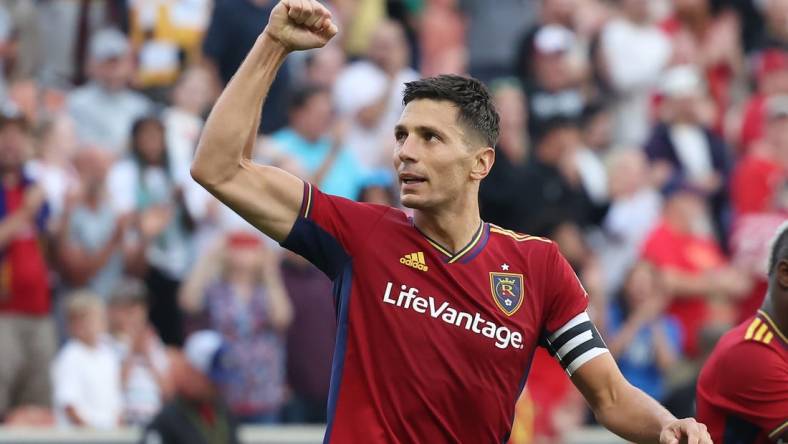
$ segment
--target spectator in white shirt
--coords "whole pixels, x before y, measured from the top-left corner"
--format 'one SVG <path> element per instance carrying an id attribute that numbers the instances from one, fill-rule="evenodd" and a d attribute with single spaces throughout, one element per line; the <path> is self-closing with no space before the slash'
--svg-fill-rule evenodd
<path id="1" fill-rule="evenodd" d="M 608 22 L 602 30 L 600 38 L 601 46 L 601 53 L 608 82 L 618 96 L 615 108 L 616 120 L 615 138 L 620 143 L 630 145 L 640 145 L 649 134 L 651 95 L 659 80 L 662 72 L 668 65 L 672 49 L 670 40 L 660 28 L 653 23 L 650 11 L 650 2 L 646 0 L 620 0 L 622 14 Z"/>
<path id="2" fill-rule="evenodd" d="M 347 136 L 347 145 L 365 168 L 389 167 L 391 150 L 394 140 L 392 129 L 396 123 L 403 108 L 402 99 L 404 83 L 418 79 L 418 73 L 409 66 L 411 56 L 403 28 L 395 21 L 386 21 L 377 28 L 372 38 L 367 55 L 368 60 L 362 60 L 352 63 L 339 75 L 333 91 L 334 100 L 341 117 L 349 119 L 352 123 Z"/>
<path id="3" fill-rule="evenodd" d="M 133 72 L 130 47 L 126 38 L 121 32 L 115 29 L 104 29 L 93 35 L 89 47 L 88 71 L 90 80 L 87 84 L 72 91 L 67 98 L 67 109 L 77 124 L 78 137 L 83 144 L 95 145 L 109 151 L 118 156 L 126 152 L 129 132 L 134 121 L 151 110 L 151 102 L 141 94 L 130 90 L 129 85 Z"/>
<path id="4" fill-rule="evenodd" d="M 122 403 L 120 380 L 120 367 L 114 352 L 104 337 L 106 330 L 104 307 L 99 297 L 87 292 L 79 292 L 71 295 L 67 303 L 67 313 L 70 338 L 52 363 L 51 372 L 54 391 L 54 405 L 57 424 L 62 427 L 86 427 L 100 429 L 112 429 L 120 424 Z"/>

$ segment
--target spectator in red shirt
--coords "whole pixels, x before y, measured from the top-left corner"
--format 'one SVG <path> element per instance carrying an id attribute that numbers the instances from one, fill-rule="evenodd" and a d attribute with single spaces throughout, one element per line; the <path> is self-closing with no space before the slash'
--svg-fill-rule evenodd
<path id="1" fill-rule="evenodd" d="M 31 144 L 30 132 L 23 116 L 9 113 L 0 116 L 0 357 L 0 417 L 14 407 L 25 404 L 48 405 L 50 401 L 49 363 L 54 355 L 56 346 L 54 325 L 50 315 L 50 288 L 42 244 L 45 236 L 45 222 L 48 211 L 43 190 L 32 182 L 23 172 L 23 165 Z"/>
<path id="2" fill-rule="evenodd" d="M 648 237 L 644 245 L 643 258 L 655 265 L 666 286 L 670 301 L 667 312 L 677 318 L 684 332 L 682 351 L 692 358 L 697 354 L 697 339 L 699 330 L 706 322 L 731 316 L 726 310 L 729 299 L 747 292 L 748 286 L 746 275 L 727 265 L 726 260 L 718 244 L 712 236 L 702 193 L 687 182 L 675 179 L 664 188 L 665 204 L 662 220 Z"/>
<path id="3" fill-rule="evenodd" d="M 788 180 L 788 95 L 771 97 L 765 104 L 765 108 L 768 119 L 765 138 L 759 142 L 755 143 L 750 151 L 741 161 L 735 170 L 732 178 L 731 189 L 732 205 L 736 216 L 767 211 L 772 208 L 779 190 L 783 188 Z"/>
<path id="4" fill-rule="evenodd" d="M 739 152 L 748 153 L 754 142 L 760 141 L 763 136 L 766 124 L 766 99 L 772 96 L 788 94 L 788 51 L 776 49 L 770 49 L 762 52 L 753 59 L 755 77 L 757 85 L 757 91 L 749 99 L 744 108 L 739 137 Z"/>

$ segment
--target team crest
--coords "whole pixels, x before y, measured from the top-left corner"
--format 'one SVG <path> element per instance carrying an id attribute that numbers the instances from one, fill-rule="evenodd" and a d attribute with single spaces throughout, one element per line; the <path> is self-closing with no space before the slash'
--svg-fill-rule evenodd
<path id="1" fill-rule="evenodd" d="M 508 316 L 513 315 L 520 307 L 523 301 L 524 292 L 523 283 L 523 275 L 521 274 L 494 272 L 490 272 L 490 279 L 492 295 L 499 308 Z"/>

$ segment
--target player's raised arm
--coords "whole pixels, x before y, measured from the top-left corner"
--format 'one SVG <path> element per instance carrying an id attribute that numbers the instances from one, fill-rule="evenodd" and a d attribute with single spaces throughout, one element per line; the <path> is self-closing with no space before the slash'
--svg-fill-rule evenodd
<path id="1" fill-rule="evenodd" d="M 279 168 L 254 164 L 251 159 L 263 102 L 278 71 L 288 54 L 293 51 L 322 47 L 337 33 L 337 26 L 332 22 L 330 12 L 316 0 L 282 0 L 272 11 L 268 24 L 239 68 L 220 96 L 207 119 L 191 169 L 192 177 L 210 192 L 256 227 L 276 240 L 281 241 L 286 237 L 297 217 L 302 198 L 302 181 Z"/>

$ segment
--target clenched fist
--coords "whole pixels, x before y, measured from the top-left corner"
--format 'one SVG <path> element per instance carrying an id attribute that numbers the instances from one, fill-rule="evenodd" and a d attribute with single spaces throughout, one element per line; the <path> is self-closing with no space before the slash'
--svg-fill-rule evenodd
<path id="1" fill-rule="evenodd" d="M 338 32 L 337 26 L 332 22 L 330 11 L 316 0 L 282 0 L 273 10 L 264 33 L 290 51 L 303 50 L 322 47 Z"/>

